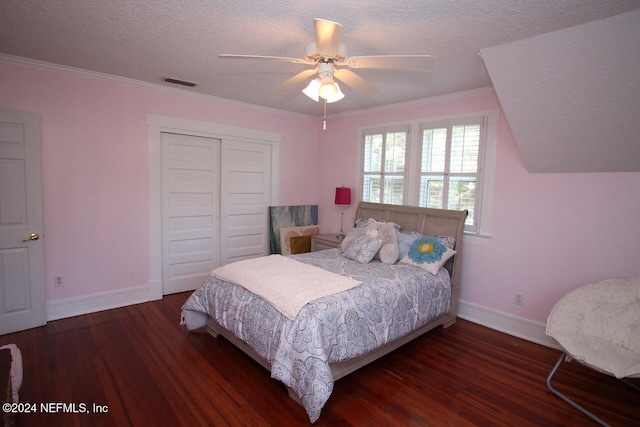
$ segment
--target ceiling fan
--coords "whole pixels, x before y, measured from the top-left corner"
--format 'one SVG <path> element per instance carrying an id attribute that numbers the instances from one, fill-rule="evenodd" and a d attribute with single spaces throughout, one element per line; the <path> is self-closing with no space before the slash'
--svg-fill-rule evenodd
<path id="1" fill-rule="evenodd" d="M 342 25 L 338 23 L 322 19 L 314 19 L 315 41 L 307 46 L 303 59 L 285 57 L 230 54 L 220 54 L 220 58 L 266 60 L 286 62 L 305 65 L 313 67 L 297 74 L 275 88 L 278 92 L 287 90 L 297 85 L 313 75 L 318 74 L 307 86 L 302 92 L 317 102 L 320 98 L 324 99 L 327 103 L 336 102 L 344 97 L 335 79 L 339 80 L 355 90 L 368 95 L 372 95 L 378 92 L 376 88 L 350 69 L 400 69 L 422 71 L 429 69 L 433 66 L 433 57 L 429 55 L 392 55 L 358 56 L 348 57 L 345 46 L 341 43 Z"/>

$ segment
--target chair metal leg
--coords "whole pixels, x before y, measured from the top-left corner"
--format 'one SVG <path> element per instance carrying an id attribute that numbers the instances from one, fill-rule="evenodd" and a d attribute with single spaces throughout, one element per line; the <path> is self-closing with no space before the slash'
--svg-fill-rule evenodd
<path id="1" fill-rule="evenodd" d="M 621 381 L 628 386 L 634 389 L 635 390 L 640 392 L 640 387 L 633 383 L 624 379 L 619 380 Z"/>
<path id="2" fill-rule="evenodd" d="M 563 352 L 552 370 L 549 375 L 547 379 L 547 386 L 551 392 L 583 413 L 601 425 L 605 427 L 610 427 L 609 425 L 599 418 L 569 398 L 552 387 L 551 380 L 562 363 L 566 357 L 566 352 Z"/>

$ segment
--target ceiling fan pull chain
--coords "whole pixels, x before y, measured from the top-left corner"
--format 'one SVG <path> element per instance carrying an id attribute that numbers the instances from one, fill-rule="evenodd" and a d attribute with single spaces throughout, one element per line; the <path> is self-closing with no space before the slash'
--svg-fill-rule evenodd
<path id="1" fill-rule="evenodd" d="M 328 100 L 324 99 L 324 107 L 323 124 L 323 130 L 326 130 L 326 109 L 327 101 Z"/>

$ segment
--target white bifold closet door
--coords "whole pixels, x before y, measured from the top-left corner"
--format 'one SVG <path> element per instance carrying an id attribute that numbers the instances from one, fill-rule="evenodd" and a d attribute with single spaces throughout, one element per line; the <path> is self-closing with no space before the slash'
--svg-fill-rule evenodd
<path id="1" fill-rule="evenodd" d="M 220 151 L 221 141 L 216 139 L 168 133 L 162 133 L 162 212 L 163 294 L 170 294 L 195 289 L 210 275 L 211 270 L 219 265 L 219 225 Z"/>
<path id="2" fill-rule="evenodd" d="M 163 295 L 197 289 L 210 275 L 213 269 L 229 262 L 268 254 L 268 207 L 270 203 L 271 145 L 265 144 L 162 132 L 162 241 Z"/>
<path id="3" fill-rule="evenodd" d="M 221 243 L 220 260 L 222 264 L 269 254 L 269 207 L 271 203 L 271 164 L 272 148 L 270 144 L 248 142 L 244 141 L 223 140 L 222 146 L 221 173 Z"/>

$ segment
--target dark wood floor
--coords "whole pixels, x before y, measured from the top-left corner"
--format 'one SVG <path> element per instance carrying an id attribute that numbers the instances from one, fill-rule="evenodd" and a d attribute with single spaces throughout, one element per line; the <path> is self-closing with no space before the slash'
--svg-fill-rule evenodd
<path id="1" fill-rule="evenodd" d="M 188 294 L 167 296 L 160 301 L 50 322 L 47 326 L 0 337 L 0 344 L 16 343 L 23 353 L 24 379 L 20 394 L 21 402 L 36 403 L 38 413 L 16 415 L 17 426 L 127 426 L 167 426 L 194 425 L 273 426 L 310 425 L 304 410 L 289 398 L 282 384 L 270 378 L 269 373 L 222 338 L 214 339 L 205 333 L 190 333 L 178 325 L 180 309 Z M 332 395 L 315 426 L 475 426 L 583 426 L 596 424 L 549 392 L 544 381 L 561 353 L 459 319 L 453 327 L 432 331 L 384 358 L 337 382 Z M 554 383 L 558 389 L 571 395 L 613 426 L 640 425 L 640 394 L 614 379 L 574 363 L 563 363 Z M 105 413 L 41 413 L 40 403 L 74 403 L 80 410 L 83 403 L 91 412 L 94 404 L 109 411 Z"/>

